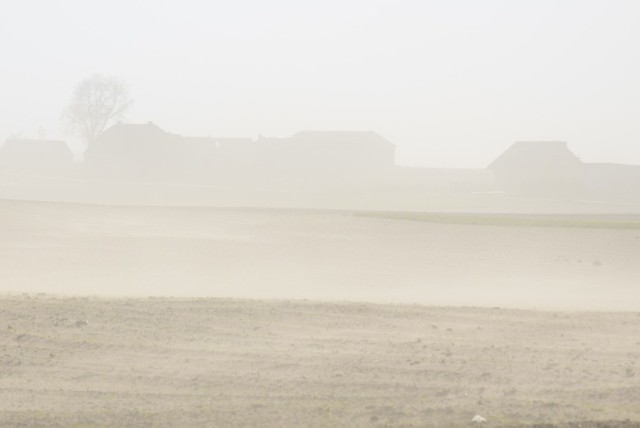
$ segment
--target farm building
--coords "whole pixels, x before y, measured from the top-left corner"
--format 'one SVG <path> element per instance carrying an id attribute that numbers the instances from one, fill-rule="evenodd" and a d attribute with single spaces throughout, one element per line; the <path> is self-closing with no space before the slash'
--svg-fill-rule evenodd
<path id="1" fill-rule="evenodd" d="M 515 143 L 486 168 L 494 172 L 497 189 L 513 194 L 569 196 L 583 190 L 584 182 L 584 165 L 580 159 L 568 149 L 567 143 L 562 141 L 523 141 Z"/>
<path id="2" fill-rule="evenodd" d="M 632 165 L 609 163 L 586 163 L 585 168 L 586 196 L 591 199 L 615 201 L 640 202 L 640 166 Z"/>
<path id="3" fill-rule="evenodd" d="M 74 160 L 73 154 L 65 142 L 57 140 L 23 139 L 7 139 L 0 150 L 0 168 L 16 170 L 28 170 L 31 172 L 41 172 L 45 173 L 54 171 L 58 171 L 71 168 L 73 164 Z"/>
<path id="4" fill-rule="evenodd" d="M 145 124 L 117 124 L 106 130 L 86 151 L 84 155 L 85 165 L 91 170 L 117 177 L 129 178 L 133 177 L 151 179 L 165 177 L 173 178 L 187 176 L 204 172 L 212 167 L 216 156 L 216 142 L 211 138 L 200 138 L 184 137 L 166 132 L 156 125 L 150 122 Z"/>
<path id="5" fill-rule="evenodd" d="M 256 171 L 270 171 L 268 179 L 285 183 L 294 177 L 298 185 L 333 186 L 344 184 L 371 184 L 373 179 L 381 177 L 381 174 L 394 168 L 395 146 L 375 132 L 343 131 L 301 131 L 290 137 L 280 138 L 271 138 L 259 137 L 254 144 Z"/>
<path id="6" fill-rule="evenodd" d="M 301 131 L 288 138 L 259 138 L 256 143 L 258 149 L 264 162 L 269 165 L 280 166 L 287 168 L 324 171 L 329 170 L 339 171 L 344 170 L 375 170 L 394 166 L 395 160 L 395 146 L 383 137 L 372 131 Z"/>
<path id="7" fill-rule="evenodd" d="M 342 183 L 369 183 L 383 172 L 388 172 L 394 168 L 395 146 L 375 132 L 333 131 L 303 131 L 286 138 L 269 138 L 259 137 L 255 140 L 247 138 L 192 138 L 169 133 L 152 123 L 140 124 L 118 124 L 106 130 L 85 152 L 85 162 L 88 171 L 105 174 L 113 178 L 167 179 L 172 180 L 185 177 L 208 178 L 226 186 L 249 186 L 253 188 L 285 188 L 312 185 L 338 185 Z"/>

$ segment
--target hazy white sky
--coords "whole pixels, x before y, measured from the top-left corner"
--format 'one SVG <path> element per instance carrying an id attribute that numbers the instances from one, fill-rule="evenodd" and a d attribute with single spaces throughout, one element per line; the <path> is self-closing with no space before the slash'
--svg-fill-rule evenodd
<path id="1" fill-rule="evenodd" d="M 153 121 L 168 131 L 186 135 L 239 136 L 285 136 L 304 129 L 375 130 L 397 145 L 399 163 L 443 167 L 483 167 L 515 140 L 564 139 L 584 161 L 640 162 L 640 0 L 466 0 L 416 1 L 347 0 L 335 1 L 269 0 L 198 1 L 120 0 L 2 0 L 0 14 L 0 141 L 13 134 L 36 136 L 42 127 L 50 138 L 65 138 L 59 118 L 77 82 L 94 73 L 120 76 L 128 82 L 136 102 L 127 119 L 132 122 Z"/>

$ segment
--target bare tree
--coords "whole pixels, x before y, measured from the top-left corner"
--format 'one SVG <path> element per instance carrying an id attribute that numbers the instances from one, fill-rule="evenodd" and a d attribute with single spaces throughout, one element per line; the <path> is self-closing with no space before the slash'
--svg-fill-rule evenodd
<path id="1" fill-rule="evenodd" d="M 105 130 L 107 126 L 115 121 L 123 118 L 124 114 L 132 103 L 127 86 L 123 80 L 115 77 L 96 75 L 85 79 L 76 87 L 70 104 L 64 113 L 64 118 L 71 131 L 78 134 L 88 146 L 94 142 L 99 135 Z"/>

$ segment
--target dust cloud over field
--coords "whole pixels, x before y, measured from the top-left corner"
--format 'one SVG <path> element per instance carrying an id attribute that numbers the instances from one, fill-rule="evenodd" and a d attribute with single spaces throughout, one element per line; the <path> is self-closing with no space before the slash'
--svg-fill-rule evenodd
<path id="1" fill-rule="evenodd" d="M 551 424 L 579 426 L 633 426 L 640 418 L 638 372 L 640 317 L 636 288 L 640 281 L 640 215 L 511 215 L 410 213 L 190 207 L 130 207 L 15 201 L 1 201 L 0 206 L 0 395 L 0 426 L 468 426 L 475 414 L 487 419 L 488 427 Z"/>
<path id="2" fill-rule="evenodd" d="M 588 219 L 590 227 L 551 227 L 512 225 L 514 220 L 532 218 L 527 216 L 493 217 L 504 225 L 459 224 L 460 216 L 445 216 L 450 222 L 411 221 L 400 218 L 383 218 L 387 214 L 325 211 L 167 207 L 117 207 L 6 201 L 0 203 L 2 291 L 123 296 L 197 296 L 366 301 L 384 303 L 403 303 L 557 309 L 639 310 L 636 300 L 630 298 L 640 280 L 640 233 L 637 216 L 564 216 L 565 220 L 580 226 Z M 610 228 L 615 223 L 628 228 Z"/>

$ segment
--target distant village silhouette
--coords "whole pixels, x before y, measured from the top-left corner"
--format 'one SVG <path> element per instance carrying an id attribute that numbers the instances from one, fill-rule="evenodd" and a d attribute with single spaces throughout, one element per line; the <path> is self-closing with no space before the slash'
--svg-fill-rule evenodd
<path id="1" fill-rule="evenodd" d="M 92 180 L 108 182 L 130 183 L 201 184 L 231 188 L 250 188 L 268 191 L 293 191 L 367 188 L 415 192 L 433 192 L 463 194 L 496 192 L 517 196 L 640 202 L 640 166 L 608 163 L 584 163 L 561 141 L 516 141 L 484 169 L 447 169 L 396 166 L 394 144 L 373 131 L 302 131 L 285 138 L 237 138 L 185 137 L 167 132 L 152 122 L 141 124 L 118 123 L 109 128 L 86 150 L 82 162 L 74 162 L 74 157 L 66 142 L 57 140 L 8 138 L 0 150 L 0 180 L 23 175 L 55 178 Z"/>

